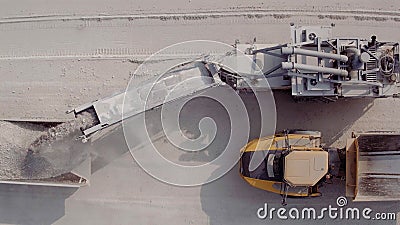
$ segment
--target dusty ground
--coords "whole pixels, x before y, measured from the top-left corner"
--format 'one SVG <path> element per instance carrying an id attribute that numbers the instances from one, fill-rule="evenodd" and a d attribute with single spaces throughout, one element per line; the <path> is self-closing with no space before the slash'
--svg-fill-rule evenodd
<path id="1" fill-rule="evenodd" d="M 282 3 L 275 1 L 194 1 L 175 0 L 171 1 L 130 1 L 126 0 L 108 1 L 61 1 L 11 1 L 4 3 L 0 10 L 0 79 L 0 120 L 31 120 L 64 121 L 71 119 L 71 115 L 66 115 L 65 111 L 74 107 L 109 95 L 124 89 L 139 63 L 148 55 L 170 44 L 193 39 L 210 39 L 232 44 L 237 39 L 247 43 L 257 36 L 257 42 L 264 43 L 284 42 L 289 41 L 288 23 L 325 25 L 335 23 L 334 33 L 339 36 L 353 36 L 369 38 L 374 33 L 381 40 L 399 40 L 400 2 L 387 0 L 378 2 L 370 0 L 345 3 L 341 1 L 311 1 L 305 0 Z M 266 202 L 279 206 L 280 197 L 252 188 L 240 179 L 235 168 L 224 177 L 213 183 L 193 188 L 181 188 L 160 183 L 146 174 L 132 159 L 126 148 L 120 127 L 93 144 L 91 185 L 78 190 L 6 185 L 0 185 L 0 224 L 79 224 L 132 224 L 282 224 L 279 220 L 259 221 L 255 215 L 256 210 Z M 340 101 L 332 104 L 314 103 L 295 104 L 287 93 L 276 93 L 278 129 L 293 128 L 321 130 L 326 144 L 341 147 L 352 131 L 381 130 L 400 130 L 399 115 L 400 99 L 388 99 Z M 2 147 L 11 142 L 18 146 L 26 146 L 47 131 L 42 127 L 29 126 L 29 130 L 9 123 L 1 122 L 2 132 L 10 133 L 10 138 L 1 138 Z M 289 200 L 289 206 L 312 206 L 321 207 L 335 203 L 336 197 L 343 194 L 343 182 L 339 181 L 334 185 L 323 189 L 325 199 Z M 361 207 L 371 206 L 374 211 L 400 212 L 398 202 L 387 203 L 351 204 Z M 252 123 L 253 133 L 259 129 L 259 115 L 254 111 Z M 1 151 L 1 167 L 7 163 L 7 151 Z M 227 121 L 223 114 L 215 113 L 217 121 Z M 84 149 L 83 145 L 69 145 L 59 147 L 73 146 L 74 150 Z M 364 224 L 377 221 L 339 221 Z M 250 107 L 254 107 L 251 96 L 245 96 Z M 193 105 L 194 112 L 208 107 Z M 23 140 L 17 139 L 20 135 L 31 137 Z M 323 220 L 327 224 L 338 223 L 331 220 Z M 284 221 L 290 223 L 300 223 L 297 221 Z M 310 221 L 300 221 L 306 225 Z"/>
<path id="2" fill-rule="evenodd" d="M 398 35 L 397 29 L 400 19 L 398 3 L 391 1 L 380 2 L 378 10 L 372 0 L 342 4 L 338 1 L 326 3 L 318 3 L 306 0 L 283 4 L 275 2 L 266 3 L 259 1 L 250 3 L 241 1 L 225 3 L 206 1 L 195 1 L 175 0 L 167 4 L 155 1 L 125 1 L 121 0 L 109 5 L 104 1 L 96 2 L 96 7 L 91 6 L 90 1 L 74 4 L 62 2 L 54 3 L 46 3 L 47 7 L 43 9 L 39 3 L 18 3 L 19 11 L 2 8 L 1 18 L 0 77 L 8 82 L 1 82 L 0 106 L 7 106 L 7 110 L 0 111 L 0 119 L 29 120 L 65 120 L 71 117 L 63 113 L 72 107 L 104 97 L 124 88 L 137 67 L 137 63 L 146 56 L 169 45 L 188 40 L 208 39 L 233 44 L 236 39 L 242 42 L 251 42 L 256 36 L 259 43 L 275 43 L 290 41 L 288 23 L 327 25 L 333 22 L 337 25 L 333 32 L 339 36 L 356 36 L 369 38 L 373 32 L 382 40 L 391 40 Z"/>

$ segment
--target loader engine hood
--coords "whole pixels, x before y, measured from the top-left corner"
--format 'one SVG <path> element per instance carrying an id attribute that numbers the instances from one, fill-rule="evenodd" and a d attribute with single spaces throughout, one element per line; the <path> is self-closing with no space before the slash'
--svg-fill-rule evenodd
<path id="1" fill-rule="evenodd" d="M 328 152 L 324 151 L 292 151 L 285 157 L 284 162 L 284 178 L 290 185 L 295 186 L 314 186 L 319 181 L 327 174 L 328 170 Z"/>

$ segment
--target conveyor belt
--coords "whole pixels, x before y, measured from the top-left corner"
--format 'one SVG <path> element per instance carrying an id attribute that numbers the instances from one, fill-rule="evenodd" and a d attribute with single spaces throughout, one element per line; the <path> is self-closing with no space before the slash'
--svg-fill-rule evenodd
<path id="1" fill-rule="evenodd" d="M 163 76 L 148 80 L 141 85 L 131 87 L 126 91 L 107 98 L 102 99 L 76 108 L 72 111 L 76 114 L 86 111 L 90 111 L 96 117 L 99 123 L 82 131 L 86 138 L 97 131 L 118 123 L 127 118 L 161 106 L 166 103 L 170 102 L 199 93 L 213 87 L 221 85 L 211 77 L 209 72 L 202 63 L 195 63 L 195 64 L 184 68 L 180 71 L 174 70 L 173 73 L 167 73 Z"/>

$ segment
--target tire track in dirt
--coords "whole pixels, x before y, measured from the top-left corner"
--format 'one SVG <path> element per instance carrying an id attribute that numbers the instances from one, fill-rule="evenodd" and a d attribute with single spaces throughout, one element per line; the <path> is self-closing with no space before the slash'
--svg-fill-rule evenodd
<path id="1" fill-rule="evenodd" d="M 8 32 L 15 33 L 37 31 L 41 33 L 45 33 L 49 30 L 56 30 L 61 29 L 71 31 L 79 30 L 80 35 L 93 35 L 92 30 L 102 32 L 108 29 L 116 29 L 125 27 L 126 30 L 139 30 L 145 26 L 170 26 L 174 27 L 185 26 L 194 26 L 198 25 L 207 26 L 219 25 L 234 26 L 238 24 L 245 25 L 264 24 L 288 24 L 291 22 L 297 22 L 304 25 L 311 24 L 328 24 L 332 23 L 360 26 L 379 26 L 398 27 L 400 24 L 400 12 L 394 11 L 350 10 L 283 10 L 261 9 L 239 9 L 235 10 L 227 9 L 216 11 L 217 10 L 206 11 L 196 11 L 180 13 L 136 14 L 106 15 L 95 15 L 91 16 L 79 15 L 39 15 L 15 17 L 5 17 L 0 20 L 0 29 L 6 36 Z M 99 44 L 99 46 L 89 47 L 78 49 L 73 48 L 65 49 L 58 46 L 53 49 L 50 47 L 45 49 L 37 48 L 30 50 L 22 48 L 5 49 L 0 52 L 0 59 L 36 59 L 69 58 L 143 58 L 154 53 L 154 49 L 139 47 L 144 45 L 139 44 L 135 47 L 126 47 L 116 48 Z M 73 39 L 67 40 L 62 39 L 61 41 L 68 41 L 72 43 L 78 42 L 82 39 Z"/>
<path id="2" fill-rule="evenodd" d="M 8 17 L 0 19 L 0 24 L 15 23 L 47 22 L 50 21 L 60 21 L 64 22 L 69 21 L 97 21 L 121 19 L 126 19 L 130 21 L 139 20 L 143 20 L 180 21 L 202 20 L 209 19 L 217 19 L 229 17 L 242 17 L 255 18 L 272 17 L 276 19 L 280 19 L 289 18 L 294 16 L 317 17 L 320 19 L 327 18 L 334 20 L 354 19 L 358 21 L 377 21 L 381 22 L 386 21 L 391 21 L 400 22 L 400 12 L 396 11 L 384 11 L 362 10 L 332 10 L 334 11 L 322 10 L 309 11 L 307 10 L 283 10 L 261 9 L 254 10 L 227 10 L 190 12 L 180 13 L 147 14 L 98 15 L 87 16 L 83 15 L 39 15 L 15 17 Z"/>

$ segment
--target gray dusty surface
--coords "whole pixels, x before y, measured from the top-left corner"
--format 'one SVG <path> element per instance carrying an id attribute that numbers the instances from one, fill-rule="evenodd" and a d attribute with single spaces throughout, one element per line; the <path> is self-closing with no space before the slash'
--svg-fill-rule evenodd
<path id="1" fill-rule="evenodd" d="M 0 120 L 21 120 L 69 121 L 72 117 L 64 112 L 74 107 L 109 95 L 124 89 L 139 63 L 148 55 L 170 44 L 193 39 L 209 39 L 232 44 L 236 38 L 244 42 L 250 42 L 256 36 L 259 43 L 289 42 L 288 23 L 323 25 L 335 23 L 334 33 L 338 36 L 354 36 L 368 38 L 374 33 L 381 40 L 399 40 L 399 2 L 394 0 L 344 2 L 339 0 L 327 1 L 301 0 L 282 3 L 277 1 L 186 1 L 182 0 L 162 1 L 149 0 L 131 1 L 127 0 L 107 1 L 50 1 L 41 0 L 37 1 L 6 1 L 0 8 L 0 79 Z M 184 188 L 167 185 L 152 178 L 135 163 L 127 149 L 121 129 L 117 127 L 103 134 L 93 143 L 91 185 L 78 189 L 55 188 L 11 185 L 0 185 L 0 224 L 83 224 L 149 224 L 322 224 L 395 224 L 395 221 L 336 221 L 328 219 L 321 221 L 304 221 L 258 220 L 255 211 L 267 201 L 273 207 L 279 207 L 280 197 L 251 187 L 239 178 L 236 167 L 222 178 L 209 184 L 191 188 Z M 342 146 L 352 131 L 381 130 L 400 130 L 399 115 L 400 99 L 358 99 L 327 104 L 321 103 L 294 103 L 287 93 L 276 93 L 278 129 L 293 128 L 320 130 L 327 145 Z M 8 137 L 0 136 L 2 145 L 27 146 L 47 131 L 42 127 L 30 127 L 29 131 L 14 124 L 1 122 L 2 132 L 13 134 Z M 324 197 L 304 200 L 291 198 L 287 207 L 324 207 L 330 204 L 335 205 L 336 198 L 344 193 L 344 181 L 336 181 L 322 190 Z M 350 206 L 371 207 L 374 212 L 400 212 L 399 202 L 350 203 Z M 84 145 L 68 139 L 72 142 L 55 142 L 60 149 L 73 148 L 69 151 L 81 155 L 86 149 Z M 210 149 L 211 154 L 182 157 L 170 154 L 171 159 L 186 162 L 196 162 L 213 155 L 214 149 Z M 259 128 L 259 115 L 253 110 L 252 133 L 256 133 Z M 7 149 L 1 153 L 1 167 L 7 163 L 6 158 L 10 156 Z M 251 96 L 243 96 L 251 109 L 256 108 Z M 211 114 L 219 121 L 227 121 L 222 112 Z M 208 107 L 192 104 L 193 113 Z M 27 136 L 29 139 L 18 139 L 19 135 Z M 182 118 L 190 123 L 192 117 Z M 149 116 L 158 116 L 156 111 Z"/>

